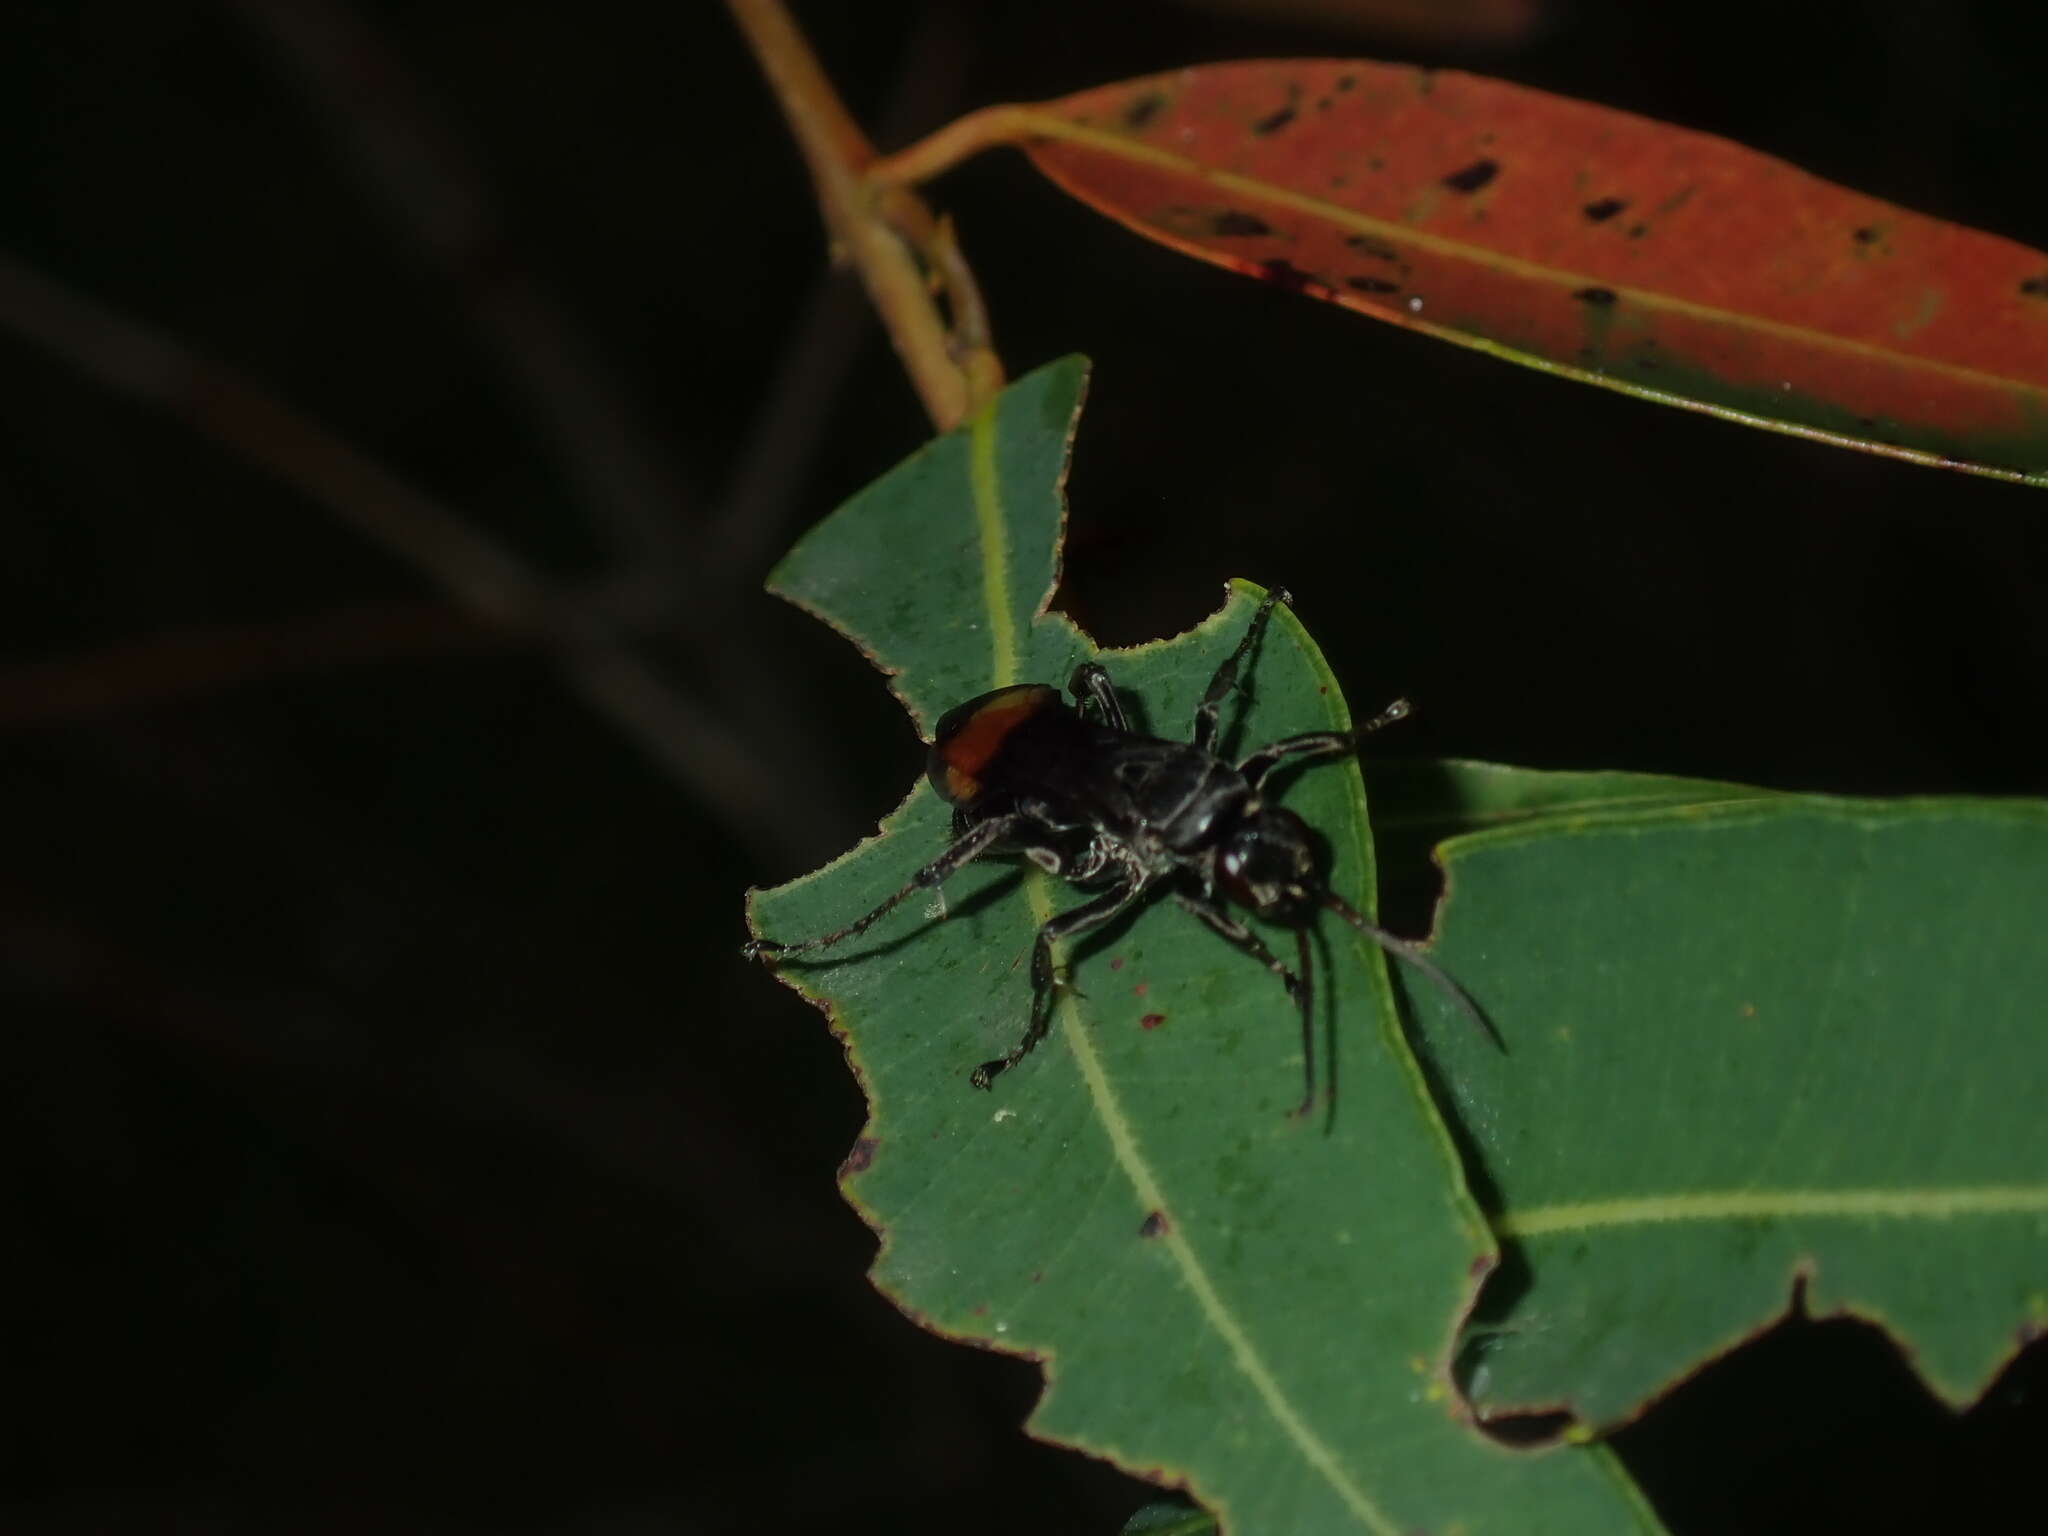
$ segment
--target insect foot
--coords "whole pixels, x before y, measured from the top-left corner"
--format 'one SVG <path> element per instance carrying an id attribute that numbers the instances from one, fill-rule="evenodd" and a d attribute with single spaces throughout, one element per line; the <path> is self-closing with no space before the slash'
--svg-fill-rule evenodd
<path id="1" fill-rule="evenodd" d="M 1008 1069 L 1013 1064 L 1008 1058 L 1000 1058 L 979 1065 L 969 1074 L 969 1081 L 974 1088 L 987 1092 L 992 1089 L 994 1079 Z"/>

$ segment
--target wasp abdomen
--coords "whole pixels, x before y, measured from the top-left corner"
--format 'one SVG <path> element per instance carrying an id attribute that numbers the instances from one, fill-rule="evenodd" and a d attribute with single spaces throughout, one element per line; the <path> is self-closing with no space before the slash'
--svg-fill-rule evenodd
<path id="1" fill-rule="evenodd" d="M 927 776 L 935 791 L 950 804 L 967 808 L 980 798 L 991 776 L 1001 778 L 1001 761 L 1018 750 L 1014 738 L 1032 722 L 1070 714 L 1056 689 L 1043 683 L 1014 685 L 986 693 L 953 708 L 940 718 L 928 759 Z"/>

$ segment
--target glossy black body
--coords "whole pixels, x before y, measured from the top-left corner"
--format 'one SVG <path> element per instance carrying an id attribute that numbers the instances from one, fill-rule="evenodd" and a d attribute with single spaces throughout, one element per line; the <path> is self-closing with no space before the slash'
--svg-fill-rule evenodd
<path id="1" fill-rule="evenodd" d="M 1204 747 L 1139 734 L 1099 720 L 1052 695 L 1004 733 L 999 750 L 980 770 L 977 791 L 963 800 L 948 792 L 946 752 L 956 730 L 1008 690 L 997 690 L 950 710 L 938 725 L 927 774 L 942 796 L 954 801 L 956 837 L 992 820 L 1008 818 L 1011 826 L 989 852 L 1026 855 L 1051 873 L 1088 888 L 1136 875 L 1158 877 L 1184 869 L 1206 890 L 1214 885 L 1213 867 L 1220 837 L 1240 825 L 1247 807 L 1257 804 L 1251 784 L 1238 768 Z"/>
<path id="2" fill-rule="evenodd" d="M 1047 684 L 1013 685 L 972 698 L 940 717 L 926 767 L 931 784 L 955 808 L 952 843 L 878 907 L 833 932 L 793 944 L 757 939 L 747 949 L 754 956 L 788 955 L 823 948 L 860 934 L 916 891 L 934 889 L 966 865 L 984 857 L 1021 856 L 1090 895 L 1041 924 L 1031 947 L 1031 1018 L 1017 1047 L 972 1071 L 971 1082 L 984 1090 L 1045 1038 L 1057 993 L 1067 984 L 1053 964 L 1053 945 L 1100 929 L 1143 902 L 1163 895 L 1281 979 L 1296 1006 L 1302 1029 L 1305 1113 L 1314 1101 L 1313 1002 L 1307 927 L 1323 910 L 1334 913 L 1390 951 L 1407 958 L 1456 994 L 1456 989 L 1416 946 L 1375 926 L 1331 892 L 1318 862 L 1317 838 L 1297 815 L 1265 799 L 1263 780 L 1281 762 L 1340 758 L 1355 753 L 1362 736 L 1408 713 L 1403 700 L 1353 730 L 1310 732 L 1277 740 L 1234 763 L 1216 753 L 1219 710 L 1286 593 L 1269 593 L 1235 648 L 1217 668 L 1196 710 L 1190 739 L 1181 743 L 1132 731 L 1110 676 L 1098 663 L 1084 663 L 1069 680 L 1070 703 Z M 1230 909 L 1233 904 L 1295 930 L 1296 962 L 1290 968 Z"/>

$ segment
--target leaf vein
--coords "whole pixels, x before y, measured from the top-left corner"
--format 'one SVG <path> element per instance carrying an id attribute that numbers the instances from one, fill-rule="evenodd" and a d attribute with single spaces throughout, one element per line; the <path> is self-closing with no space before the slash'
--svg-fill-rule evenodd
<path id="1" fill-rule="evenodd" d="M 2048 1185 L 1996 1185 L 1903 1189 L 1770 1189 L 1695 1192 L 1534 1206 L 1496 1218 L 1495 1227 L 1502 1236 L 1526 1238 L 1601 1227 L 1802 1217 L 1841 1219 L 1942 1220 L 1971 1216 L 2009 1216 L 2048 1213 Z"/>

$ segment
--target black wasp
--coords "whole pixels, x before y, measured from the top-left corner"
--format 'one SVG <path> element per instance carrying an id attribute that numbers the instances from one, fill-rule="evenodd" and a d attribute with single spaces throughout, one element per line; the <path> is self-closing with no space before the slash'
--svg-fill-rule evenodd
<path id="1" fill-rule="evenodd" d="M 1306 1113 L 1314 1103 L 1313 994 L 1308 928 L 1320 911 L 1330 911 L 1384 948 L 1422 969 L 1486 1027 L 1473 1005 L 1417 946 L 1371 923 L 1329 889 L 1308 824 L 1263 796 L 1268 777 L 1282 761 L 1310 762 L 1350 756 L 1366 736 L 1410 713 L 1401 699 L 1349 732 L 1309 732 L 1275 741 L 1233 764 L 1215 752 L 1219 710 L 1287 592 L 1275 588 L 1263 601 L 1239 643 L 1216 670 L 1195 713 L 1190 742 L 1175 742 L 1133 732 L 1106 668 L 1086 662 L 1070 678 L 1071 707 L 1051 685 L 1036 683 L 999 688 L 952 708 L 938 722 L 926 769 L 931 786 L 955 809 L 951 845 L 872 911 L 824 936 L 789 944 L 762 939 L 745 946 L 748 957 L 780 957 L 825 948 L 862 933 L 911 894 L 935 888 L 972 861 L 989 856 L 1018 856 L 1094 895 L 1039 927 L 1031 957 L 1032 1009 L 1027 1029 L 1010 1053 L 974 1068 L 970 1081 L 982 1090 L 1031 1051 L 1047 1033 L 1055 991 L 1068 983 L 1054 971 L 1052 945 L 1099 929 L 1139 903 L 1162 893 L 1281 979 L 1299 1011 L 1303 1038 Z M 1298 961 L 1292 970 L 1228 910 L 1231 902 L 1296 932 Z"/>

